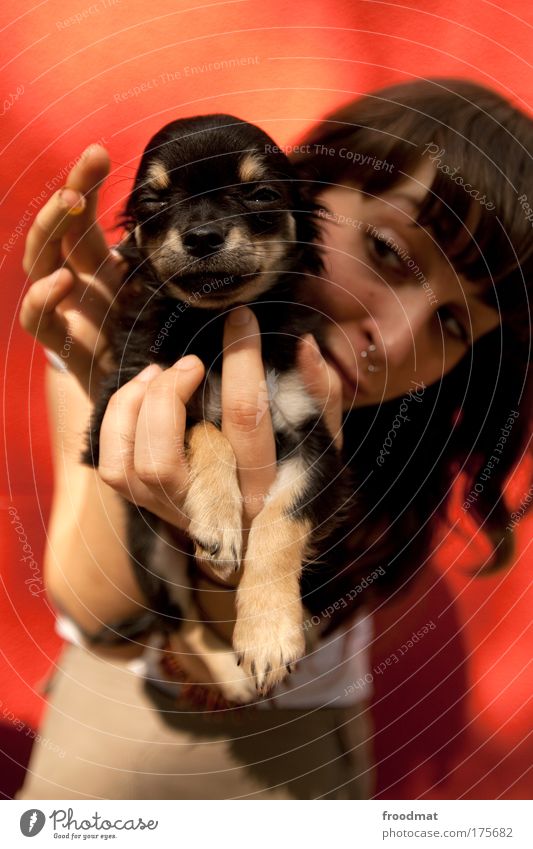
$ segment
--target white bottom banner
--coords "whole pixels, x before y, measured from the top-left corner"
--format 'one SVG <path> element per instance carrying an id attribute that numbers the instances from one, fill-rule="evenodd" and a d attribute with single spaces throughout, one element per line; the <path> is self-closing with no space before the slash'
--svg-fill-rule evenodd
<path id="1" fill-rule="evenodd" d="M 289 840 L 298 841 L 299 845 L 368 849 L 375 847 L 409 847 L 413 849 L 484 846 L 489 848 L 524 849 L 533 847 L 533 830 L 531 822 L 531 804 L 526 801 L 333 801 L 273 801 L 93 800 L 55 801 L 7 801 L 2 808 L 2 845 L 10 848 L 29 845 L 27 840 L 35 838 L 34 849 L 70 843 L 99 845 L 148 847 L 179 846 L 185 841 L 218 849 L 236 849 L 253 844 L 254 849 L 270 849 L 289 845 Z M 276 812 L 265 811 L 265 805 L 278 807 Z"/>

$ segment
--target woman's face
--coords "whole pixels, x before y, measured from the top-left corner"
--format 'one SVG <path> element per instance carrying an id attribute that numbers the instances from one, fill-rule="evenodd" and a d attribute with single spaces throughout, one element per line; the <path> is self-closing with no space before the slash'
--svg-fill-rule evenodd
<path id="1" fill-rule="evenodd" d="M 324 214 L 321 241 L 324 245 L 325 272 L 323 279 L 309 280 L 310 302 L 327 317 L 325 355 L 344 380 L 344 409 L 372 405 L 401 396 L 418 387 L 431 385 L 452 369 L 469 350 L 474 341 L 497 326 L 500 320 L 496 311 L 476 298 L 476 286 L 457 274 L 429 232 L 416 224 L 417 211 L 433 180 L 434 166 L 427 162 L 412 176 L 379 197 L 365 196 L 355 188 L 339 187 L 330 189 L 320 196 L 330 214 Z"/>

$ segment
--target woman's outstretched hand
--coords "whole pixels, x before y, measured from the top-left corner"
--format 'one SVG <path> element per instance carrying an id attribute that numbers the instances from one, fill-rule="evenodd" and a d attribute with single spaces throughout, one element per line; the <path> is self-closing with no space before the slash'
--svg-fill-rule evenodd
<path id="1" fill-rule="evenodd" d="M 98 394 L 101 378 L 113 368 L 106 335 L 106 320 L 125 271 L 125 265 L 118 254 L 110 250 L 96 221 L 96 212 L 98 192 L 109 171 L 110 163 L 107 151 L 99 145 L 91 145 L 82 155 L 68 176 L 66 186 L 56 192 L 38 213 L 27 236 L 23 267 L 32 284 L 23 300 L 20 315 L 21 325 L 45 346 L 59 355 L 89 395 Z"/>

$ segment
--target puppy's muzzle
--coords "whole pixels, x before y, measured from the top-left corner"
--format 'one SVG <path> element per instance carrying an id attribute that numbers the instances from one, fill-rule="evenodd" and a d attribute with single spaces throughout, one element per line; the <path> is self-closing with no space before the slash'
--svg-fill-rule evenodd
<path id="1" fill-rule="evenodd" d="M 208 224 L 191 229 L 183 235 L 182 239 L 183 245 L 189 255 L 194 258 L 202 259 L 212 255 L 223 248 L 225 244 L 225 235 L 221 228 L 215 224 Z"/>

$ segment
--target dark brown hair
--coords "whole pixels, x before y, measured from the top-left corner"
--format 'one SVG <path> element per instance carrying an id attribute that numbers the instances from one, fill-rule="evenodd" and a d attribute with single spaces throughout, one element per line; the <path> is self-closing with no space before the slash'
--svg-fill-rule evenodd
<path id="1" fill-rule="evenodd" d="M 457 272 L 479 286 L 481 299 L 498 310 L 502 324 L 479 339 L 451 372 L 424 391 L 423 403 L 410 404 L 410 426 L 397 429 L 393 450 L 381 468 L 375 461 L 402 399 L 391 400 L 376 407 L 355 409 L 347 415 L 344 426 L 346 458 L 362 483 L 358 491 L 359 516 L 354 523 L 349 540 L 339 543 L 337 569 L 319 585 L 311 567 L 305 589 L 310 610 L 318 613 L 348 592 L 357 603 L 353 590 L 374 570 L 382 570 L 367 586 L 386 596 L 417 572 L 432 554 L 435 527 L 457 521 L 450 513 L 451 493 L 458 475 L 462 477 L 463 509 L 490 541 L 492 554 L 478 569 L 486 574 L 508 563 L 514 552 L 512 523 L 503 495 L 507 478 L 527 450 L 530 438 L 532 387 L 530 363 L 531 321 L 529 302 L 533 272 L 533 121 L 498 94 L 475 83 L 453 79 L 435 79 L 400 84 L 368 95 L 332 113 L 301 140 L 308 150 L 294 157 L 302 179 L 324 186 L 355 185 L 366 194 L 379 195 L 415 171 L 429 154 L 438 150 L 438 168 L 417 222 L 430 230 Z M 347 613 L 343 606 L 331 616 L 331 626 Z M 342 150 L 358 154 L 349 160 Z M 368 590 L 358 595 L 368 601 Z"/>

